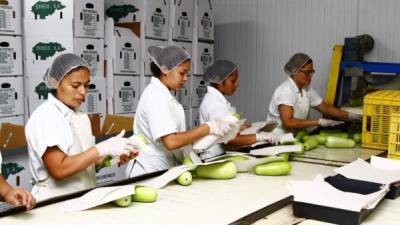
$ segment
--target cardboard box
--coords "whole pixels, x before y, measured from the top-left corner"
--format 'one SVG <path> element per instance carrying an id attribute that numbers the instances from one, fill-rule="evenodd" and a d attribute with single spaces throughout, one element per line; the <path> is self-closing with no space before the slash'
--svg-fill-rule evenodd
<path id="1" fill-rule="evenodd" d="M 170 21 L 172 28 L 172 39 L 176 40 L 192 41 L 194 22 L 193 23 L 195 0 L 174 0 L 171 6 L 171 21 Z"/>
<path id="2" fill-rule="evenodd" d="M 48 99 L 40 99 L 27 97 L 25 100 L 25 107 L 26 105 L 25 112 L 25 118 L 26 122 L 28 120 L 30 115 L 32 115 L 32 114 L 36 108 L 46 101 Z"/>
<path id="3" fill-rule="evenodd" d="M 176 92 L 176 98 L 181 104 L 185 110 L 190 108 L 190 85 L 189 81 L 191 80 L 190 77 L 191 76 L 188 76 L 188 80 L 180 90 Z"/>
<path id="4" fill-rule="evenodd" d="M 25 35 L 23 40 L 24 44 L 24 59 L 28 61 L 33 64 L 44 63 L 47 65 L 51 64 L 55 58 L 59 55 L 63 53 L 73 53 L 73 39 L 72 18 L 71 20 L 55 21 L 45 21 L 47 22 L 40 21 L 28 20 L 24 20 L 24 29 Z M 46 32 L 43 30 L 46 29 Z"/>
<path id="5" fill-rule="evenodd" d="M 74 14 L 74 0 L 57 0 L 53 1 L 49 0 L 48 1 L 40 0 L 24 0 L 24 13 L 23 15 L 24 19 L 35 20 L 59 20 L 57 21 L 68 19 L 72 19 Z"/>
<path id="6" fill-rule="evenodd" d="M 6 123 L 10 123 L 12 124 L 24 126 L 25 124 L 24 116 L 22 115 L 15 115 L 17 116 L 0 117 L 0 124 Z"/>
<path id="7" fill-rule="evenodd" d="M 98 38 L 104 38 L 104 0 L 74 0 L 74 33 L 75 37 Z"/>
<path id="8" fill-rule="evenodd" d="M 104 40 L 102 39 L 84 38 L 74 38 L 74 53 L 81 56 L 88 64 L 90 68 L 90 74 L 91 76 L 100 77 L 104 77 Z"/>
<path id="9" fill-rule="evenodd" d="M 7 155 L 4 153 L 10 150 L 2 150 L 3 157 L 2 168 L 3 172 L 4 170 L 3 176 L 11 186 L 21 188 L 29 191 L 32 189 L 32 185 L 30 182 L 32 177 L 29 168 L 29 157 L 28 153 L 17 154 L 11 155 Z"/>
<path id="10" fill-rule="evenodd" d="M 96 173 L 96 184 L 99 185 L 103 185 L 122 180 L 126 178 L 125 174 L 125 170 L 127 166 L 127 164 L 121 165 L 123 166 L 114 165 L 110 167 L 106 167 L 101 169 L 101 170 Z"/>
<path id="11" fill-rule="evenodd" d="M 23 88 L 23 77 L 21 76 L 15 77 L 0 77 L 0 117 L 8 116 L 17 115 L 24 115 Z"/>
<path id="12" fill-rule="evenodd" d="M 0 149 L 9 149 L 16 148 L 24 146 L 26 146 L 26 142 L 24 130 L 24 126 L 22 125 L 17 125 L 9 123 L 3 123 L 2 125 L 1 123 L 0 136 Z"/>
<path id="13" fill-rule="evenodd" d="M 198 39 L 201 40 L 210 41 L 214 40 L 214 5 L 212 0 L 198 0 L 197 3 L 198 3 L 197 8 L 197 27 Z"/>
<path id="14" fill-rule="evenodd" d="M 147 54 L 147 50 L 149 46 L 166 46 L 168 45 L 167 41 L 156 40 L 150 39 L 145 39 L 145 44 L 144 48 L 145 50 L 145 54 L 142 55 L 146 58 L 144 58 L 144 63 L 145 67 L 144 74 L 147 75 L 152 75 L 151 66 L 150 68 L 151 63 L 149 55 Z"/>
<path id="15" fill-rule="evenodd" d="M 106 85 L 105 78 L 103 77 L 92 77 L 89 86 L 85 101 L 81 106 L 81 107 L 85 112 L 90 113 L 99 113 L 101 118 L 102 117 L 106 115 Z"/>
<path id="16" fill-rule="evenodd" d="M 199 107 L 201 103 L 203 98 L 207 92 L 207 85 L 205 81 L 203 80 L 202 76 L 197 75 L 193 75 L 191 81 L 191 89 L 192 87 L 190 94 L 191 92 L 191 107 Z"/>
<path id="17" fill-rule="evenodd" d="M 22 64 L 22 40 L 20 36 L 0 36 L 0 76 L 9 75 L 23 75 Z"/>
<path id="18" fill-rule="evenodd" d="M 98 113 L 88 113 L 89 118 L 90 120 L 92 132 L 93 136 L 97 136 L 95 137 L 101 136 L 101 129 L 100 114 Z"/>
<path id="19" fill-rule="evenodd" d="M 150 83 L 151 79 L 153 76 L 151 75 L 145 75 L 144 77 L 144 81 L 145 87 Z M 143 90 L 145 89 L 141 90 L 141 92 L 145 91 Z"/>
<path id="20" fill-rule="evenodd" d="M 136 111 L 137 103 L 138 105 L 140 91 L 139 90 L 140 76 L 114 76 L 113 80 L 115 81 L 113 86 L 114 90 L 113 100 L 114 108 L 114 114 L 127 113 L 132 113 Z"/>
<path id="21" fill-rule="evenodd" d="M 131 29 L 119 27 L 114 27 L 114 33 L 106 32 L 106 40 L 105 38 L 106 46 L 105 51 L 107 62 L 108 60 L 108 66 L 112 66 L 114 74 L 140 74 L 140 39 Z"/>
<path id="22" fill-rule="evenodd" d="M 0 34 L 3 35 L 21 35 L 22 33 L 22 11 L 21 0 L 11 0 L 3 1 L 5 0 L 1 1 L 0 2 L 0 13 L 1 17 L 0 24 Z"/>
<path id="23" fill-rule="evenodd" d="M 205 70 L 214 62 L 214 46 L 215 45 L 207 43 L 199 42 L 198 41 L 197 48 L 195 44 L 194 53 L 194 55 L 198 58 L 194 59 L 193 58 L 194 66 L 194 73 L 198 75 L 204 74 Z"/>
<path id="24" fill-rule="evenodd" d="M 119 134 L 124 128 L 126 132 L 133 131 L 133 129 L 134 117 L 130 116 L 112 115 L 106 115 L 104 122 L 104 124 L 102 127 L 101 134 L 103 135 Z"/>
<path id="25" fill-rule="evenodd" d="M 105 0 L 105 12 L 106 16 L 113 18 L 115 22 L 119 23 L 134 22 L 145 22 L 145 36 L 147 37 L 166 40 L 168 39 L 169 13 L 169 0 Z"/>
<path id="26" fill-rule="evenodd" d="M 24 86 L 25 96 L 31 99 L 44 100 L 48 99 L 48 94 L 51 90 L 47 87 L 44 81 L 44 76 L 46 72 L 51 65 L 51 61 L 46 61 L 42 63 L 38 63 L 34 64 L 30 63 L 27 61 L 24 62 L 25 67 L 25 71 L 24 82 Z"/>
<path id="27" fill-rule="evenodd" d="M 199 108 L 191 108 L 190 110 L 191 118 L 191 122 L 190 127 L 192 128 L 196 127 L 200 125 Z"/>

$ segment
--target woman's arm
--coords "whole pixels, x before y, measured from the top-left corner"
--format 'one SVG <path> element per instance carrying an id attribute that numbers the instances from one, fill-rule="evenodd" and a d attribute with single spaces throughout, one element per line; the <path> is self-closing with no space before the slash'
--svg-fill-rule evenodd
<path id="1" fill-rule="evenodd" d="M 291 106 L 281 104 L 278 108 L 279 110 L 280 117 L 282 121 L 282 124 L 283 128 L 288 129 L 299 129 L 306 128 L 319 125 L 319 123 L 318 119 L 307 119 L 309 120 L 298 119 L 293 117 L 294 113 L 293 107 Z"/>
<path id="2" fill-rule="evenodd" d="M 349 118 L 348 112 L 346 112 L 340 109 L 329 105 L 324 102 L 321 103 L 321 104 L 315 107 L 313 107 L 324 115 L 328 115 L 328 116 L 336 118 L 342 120 L 348 120 Z"/>
<path id="3" fill-rule="evenodd" d="M 5 200 L 5 196 L 12 190 L 12 188 L 7 182 L 1 174 L 0 177 L 0 196 L 2 200 Z"/>
<path id="4" fill-rule="evenodd" d="M 204 124 L 184 132 L 179 132 L 166 135 L 162 137 L 161 138 L 161 142 L 162 141 L 167 150 L 172 151 L 193 143 L 202 137 L 203 137 L 210 133 L 210 129 L 208 125 Z"/>
<path id="5" fill-rule="evenodd" d="M 228 142 L 227 145 L 235 147 L 245 146 L 250 145 L 256 142 L 256 134 L 242 135 L 238 134 L 236 137 Z"/>
<path id="6" fill-rule="evenodd" d="M 87 150 L 76 155 L 69 156 L 62 151 L 56 146 L 47 148 L 47 149 L 43 155 L 42 159 L 49 173 L 54 179 L 59 180 L 69 177 L 78 173 L 84 170 L 93 164 L 99 161 L 99 153 L 95 147 L 92 147 Z"/>

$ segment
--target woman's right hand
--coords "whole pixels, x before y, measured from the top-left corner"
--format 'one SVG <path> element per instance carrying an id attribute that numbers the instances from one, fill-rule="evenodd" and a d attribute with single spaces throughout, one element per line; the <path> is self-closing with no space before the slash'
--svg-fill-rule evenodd
<path id="1" fill-rule="evenodd" d="M 209 133 L 217 136 L 224 136 L 234 128 L 237 124 L 235 121 L 233 121 L 221 118 L 217 118 L 216 120 L 210 121 L 206 123 L 209 127 L 210 131 Z"/>
<path id="2" fill-rule="evenodd" d="M 95 145 L 96 149 L 98 150 L 99 154 L 100 157 L 108 155 L 115 157 L 123 155 L 130 156 L 131 151 L 132 152 L 139 152 L 134 148 L 135 144 L 133 140 L 129 138 L 124 138 L 125 130 L 122 130 L 119 134 Z"/>

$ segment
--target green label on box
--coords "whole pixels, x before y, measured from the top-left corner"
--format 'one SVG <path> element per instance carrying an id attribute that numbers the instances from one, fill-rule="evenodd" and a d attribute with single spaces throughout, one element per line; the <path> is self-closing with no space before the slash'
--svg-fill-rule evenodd
<path id="1" fill-rule="evenodd" d="M 130 13 L 134 13 L 140 10 L 133 5 L 123 4 L 125 5 L 114 5 L 107 9 L 106 11 L 106 15 L 113 18 L 115 22 L 116 22 L 120 21 L 118 20 L 125 17 Z"/>
<path id="2" fill-rule="evenodd" d="M 44 82 L 41 82 L 40 84 L 35 87 L 35 91 L 38 95 L 39 100 L 40 99 L 44 98 L 42 99 L 46 99 L 48 98 L 48 94 L 51 90 L 52 89 L 48 88 Z"/>
<path id="3" fill-rule="evenodd" d="M 35 15 L 39 15 L 39 18 L 42 19 L 46 19 L 46 17 L 53 14 L 56 10 L 60 10 L 66 7 L 65 5 L 58 1 L 49 1 L 45 2 L 41 1 L 39 1 L 33 5 L 31 9 L 31 10 Z"/>
<path id="4" fill-rule="evenodd" d="M 61 52 L 65 50 L 67 50 L 59 43 L 55 42 L 51 42 L 47 43 L 39 42 L 34 46 L 32 47 L 32 51 L 36 56 L 37 60 L 40 56 L 40 60 L 45 60 L 49 57 L 53 56 L 56 52 Z"/>

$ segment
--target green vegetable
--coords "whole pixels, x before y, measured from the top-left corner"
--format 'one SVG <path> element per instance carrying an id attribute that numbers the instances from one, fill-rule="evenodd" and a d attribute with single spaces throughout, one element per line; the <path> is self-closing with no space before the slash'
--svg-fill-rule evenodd
<path id="1" fill-rule="evenodd" d="M 317 147 L 318 147 L 319 141 L 318 143 L 318 139 L 315 137 L 311 137 L 307 139 L 308 140 L 304 142 L 304 150 L 306 151 L 314 149 Z"/>
<path id="2" fill-rule="evenodd" d="M 286 175 L 290 173 L 291 169 L 291 164 L 288 162 L 282 161 L 284 162 L 273 162 L 265 164 L 257 165 L 255 168 L 255 174 L 260 175 L 273 176 L 277 176 Z"/>
<path id="3" fill-rule="evenodd" d="M 326 138 L 326 136 L 320 135 L 315 135 L 316 139 L 318 140 L 318 144 L 321 145 L 325 144 Z"/>
<path id="4" fill-rule="evenodd" d="M 238 113 L 233 113 L 232 116 L 236 118 L 238 120 L 242 119 L 241 118 L 241 115 Z"/>
<path id="5" fill-rule="evenodd" d="M 299 151 L 295 152 L 292 152 L 297 155 L 301 155 L 304 154 L 305 148 L 304 144 L 302 142 L 298 141 L 297 141 L 293 144 L 297 145 L 301 145 L 302 147 L 303 148 Z"/>
<path id="6" fill-rule="evenodd" d="M 338 137 L 347 138 L 349 137 L 348 133 L 342 132 L 338 130 L 321 130 L 320 133 L 320 135 L 328 137 L 326 136 L 333 136 Z"/>
<path id="7" fill-rule="evenodd" d="M 126 207 L 130 205 L 132 201 L 131 196 L 126 196 L 124 197 L 123 197 L 113 201 L 114 204 L 121 207 Z"/>
<path id="8" fill-rule="evenodd" d="M 285 152 L 287 153 L 281 153 L 277 155 L 283 157 L 285 161 L 289 161 L 289 153 Z"/>
<path id="9" fill-rule="evenodd" d="M 363 104 L 363 98 L 351 98 L 348 103 L 349 105 L 349 106 L 353 107 L 362 106 Z"/>
<path id="10" fill-rule="evenodd" d="M 155 202 L 157 199 L 157 193 L 155 189 L 149 187 L 141 186 L 136 186 L 135 190 L 135 194 L 132 195 L 132 201 L 137 202 L 148 203 Z"/>
<path id="11" fill-rule="evenodd" d="M 230 179 L 235 177 L 237 173 L 237 169 L 234 163 L 229 161 L 228 162 L 224 162 L 207 165 L 201 165 L 196 168 L 195 171 L 196 176 L 203 178 L 216 179 Z"/>
<path id="12" fill-rule="evenodd" d="M 303 137 L 309 134 L 305 131 L 303 130 L 301 130 L 297 132 L 295 136 L 295 139 L 299 141 L 302 141 Z"/>
<path id="13" fill-rule="evenodd" d="M 183 158 L 182 164 L 185 165 L 192 165 L 193 163 L 190 157 L 188 156 L 187 156 Z"/>
<path id="14" fill-rule="evenodd" d="M 362 139 L 362 134 L 360 133 L 355 133 L 353 136 L 353 141 L 354 139 L 355 143 L 359 144 L 357 143 L 361 143 Z"/>
<path id="15" fill-rule="evenodd" d="M 327 136 L 329 134 L 342 132 L 338 129 L 332 129 L 330 130 L 322 130 L 320 131 L 320 135 L 324 135 Z"/>
<path id="16" fill-rule="evenodd" d="M 235 155 L 233 156 L 226 156 L 216 159 L 217 160 L 225 160 L 234 162 L 235 161 L 241 161 L 246 160 L 249 158 L 239 155 Z"/>
<path id="17" fill-rule="evenodd" d="M 308 135 L 303 136 L 302 140 L 301 140 L 303 143 L 309 139 L 309 138 L 313 136 L 306 134 Z"/>
<path id="18" fill-rule="evenodd" d="M 355 141 L 351 139 L 344 138 L 331 136 L 328 136 L 325 143 L 326 147 L 331 148 L 351 148 L 355 147 Z"/>
<path id="19" fill-rule="evenodd" d="M 182 173 L 176 180 L 177 183 L 183 186 L 187 186 L 191 184 L 192 182 L 192 175 L 189 171 L 185 171 L 187 172 Z"/>

